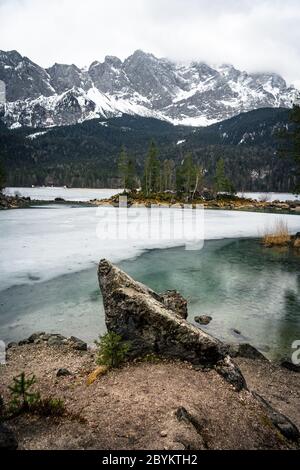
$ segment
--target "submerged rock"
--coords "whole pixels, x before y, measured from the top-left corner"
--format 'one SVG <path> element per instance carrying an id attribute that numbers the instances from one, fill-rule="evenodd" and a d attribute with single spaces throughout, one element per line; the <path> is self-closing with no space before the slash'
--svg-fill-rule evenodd
<path id="1" fill-rule="evenodd" d="M 197 322 L 199 324 L 203 325 L 207 325 L 212 321 L 212 317 L 207 315 L 203 315 L 201 316 L 197 316 L 194 318 L 195 322 Z"/>
<path id="2" fill-rule="evenodd" d="M 105 318 L 107 329 L 120 335 L 124 340 L 130 342 L 129 356 L 136 357 L 152 353 L 172 358 L 177 358 L 188 361 L 194 364 L 203 364 L 214 368 L 239 390 L 245 386 L 245 381 L 239 369 L 232 361 L 228 354 L 228 349 L 226 345 L 185 320 L 178 315 L 174 315 L 174 311 L 166 306 L 161 296 L 142 284 L 134 280 L 124 272 L 106 260 L 102 260 L 99 265 L 98 274 L 100 287 L 102 292 L 105 311 Z"/>
<path id="3" fill-rule="evenodd" d="M 236 329 L 233 329 L 233 332 L 237 335 L 241 335 L 241 334 L 240 330 Z"/>

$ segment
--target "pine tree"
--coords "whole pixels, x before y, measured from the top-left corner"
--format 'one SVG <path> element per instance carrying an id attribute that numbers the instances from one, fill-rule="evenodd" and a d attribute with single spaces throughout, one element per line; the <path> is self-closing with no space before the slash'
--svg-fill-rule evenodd
<path id="1" fill-rule="evenodd" d="M 121 179 L 121 183 L 122 189 L 126 190 L 126 178 L 127 172 L 128 158 L 125 147 L 122 147 L 122 149 L 119 157 L 118 166 L 118 175 Z"/>
<path id="2" fill-rule="evenodd" d="M 97 360 L 96 360 L 99 365 L 105 365 L 112 368 L 115 368 L 120 366 L 122 362 L 124 362 L 127 354 L 130 348 L 130 343 L 122 341 L 122 337 L 114 332 L 109 332 L 100 337 L 100 341 L 94 341 L 98 348 L 97 353 Z"/>
<path id="3" fill-rule="evenodd" d="M 137 186 L 136 181 L 136 170 L 135 161 L 133 157 L 130 157 L 128 160 L 127 164 L 126 173 L 126 178 L 125 183 L 126 187 L 128 190 L 132 190 L 136 189 Z"/>
<path id="4" fill-rule="evenodd" d="M 191 153 L 188 153 L 184 161 L 183 167 L 185 180 L 185 189 L 188 194 L 190 194 L 194 185 L 195 179 L 195 167 L 193 161 L 193 157 Z"/>
<path id="5" fill-rule="evenodd" d="M 193 192 L 192 199 L 194 199 L 196 192 L 201 190 L 203 189 L 204 173 L 202 166 L 198 165 L 196 165 L 195 168 L 195 183 Z"/>
<path id="6" fill-rule="evenodd" d="M 216 192 L 220 192 L 231 193 L 229 194 L 235 193 L 235 190 L 232 184 L 225 174 L 225 166 L 223 158 L 219 159 L 216 166 L 215 181 L 215 190 Z"/>
<path id="7" fill-rule="evenodd" d="M 38 402 L 40 398 L 39 394 L 31 391 L 32 386 L 35 384 L 36 380 L 34 375 L 27 379 L 23 371 L 19 376 L 13 378 L 13 385 L 9 386 L 10 391 L 12 396 L 11 407 L 13 409 L 24 411 L 28 411 L 31 405 L 33 405 Z"/>
<path id="8" fill-rule="evenodd" d="M 164 191 L 172 190 L 174 189 L 175 171 L 175 164 L 173 160 L 164 160 L 163 164 L 162 175 L 162 186 Z"/>
<path id="9" fill-rule="evenodd" d="M 5 186 L 6 175 L 5 174 L 4 166 L 1 160 L 0 161 L 0 193 Z"/>
<path id="10" fill-rule="evenodd" d="M 126 151 L 125 147 L 122 147 L 118 163 L 118 173 L 121 180 L 122 188 L 130 190 L 136 189 L 137 185 L 136 168 L 135 160 L 133 157 L 129 157 Z"/>
<path id="11" fill-rule="evenodd" d="M 177 168 L 176 177 L 176 185 L 177 191 L 182 191 L 189 196 L 194 189 L 196 178 L 196 168 L 193 162 L 193 157 L 191 153 L 188 153 L 185 157 L 180 167 Z"/>
<path id="12" fill-rule="evenodd" d="M 145 162 L 143 182 L 143 189 L 144 193 L 148 196 L 152 193 L 158 192 L 160 188 L 160 163 L 158 159 L 158 151 L 156 145 L 152 140 L 149 150 L 148 155 Z"/>
<path id="13" fill-rule="evenodd" d="M 219 192 L 225 191 L 226 182 L 225 171 L 224 161 L 223 159 L 219 159 L 216 166 L 215 179 L 215 189 L 218 193 Z"/>
<path id="14" fill-rule="evenodd" d="M 296 182 L 296 191 L 300 193 L 300 104 L 295 104 L 290 114 L 290 121 L 292 125 L 291 140 L 292 145 L 291 154 L 297 165 Z"/>

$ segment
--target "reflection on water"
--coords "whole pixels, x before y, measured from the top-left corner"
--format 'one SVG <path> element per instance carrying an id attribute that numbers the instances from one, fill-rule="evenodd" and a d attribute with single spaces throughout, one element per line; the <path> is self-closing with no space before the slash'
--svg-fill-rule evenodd
<path id="1" fill-rule="evenodd" d="M 213 317 L 213 321 L 205 329 L 221 339 L 228 341 L 244 340 L 250 342 L 273 358 L 286 354 L 290 355 L 292 342 L 300 337 L 300 258 L 286 250 L 281 251 L 264 248 L 256 241 L 248 240 L 206 242 L 205 249 L 200 252 L 187 252 L 181 249 L 172 249 L 159 252 L 148 252 L 139 260 L 123 263 L 124 268 L 156 290 L 162 290 L 176 287 L 189 300 L 189 318 L 192 322 L 195 315 L 206 314 Z M 232 329 L 240 331 L 243 335 L 237 335 Z"/>
<path id="2" fill-rule="evenodd" d="M 209 332 L 226 341 L 248 341 L 273 358 L 286 354 L 290 355 L 292 342 L 300 337 L 300 258 L 292 254 L 287 250 L 275 250 L 263 248 L 256 240 L 219 240 L 206 242 L 203 251 L 186 251 L 182 248 L 149 251 L 136 259 L 124 262 L 119 265 L 135 278 L 159 292 L 176 288 L 189 300 L 189 318 L 192 322 L 195 315 L 204 314 L 211 315 L 214 319 L 205 329 Z M 35 330 L 57 331 L 67 334 L 75 334 L 91 342 L 97 335 L 105 329 L 103 308 L 97 282 L 95 269 L 64 276 L 47 282 L 15 287 L 1 293 L 0 317 L 2 336 L 6 341 L 22 338 Z M 240 331 L 241 335 L 235 334 L 234 329 Z"/>

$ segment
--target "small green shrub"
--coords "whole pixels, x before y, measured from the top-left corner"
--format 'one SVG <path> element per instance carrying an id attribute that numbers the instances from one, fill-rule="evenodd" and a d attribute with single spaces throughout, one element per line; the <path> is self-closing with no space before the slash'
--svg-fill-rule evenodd
<path id="1" fill-rule="evenodd" d="M 52 397 L 42 398 L 39 392 L 33 392 L 32 387 L 37 382 L 34 375 L 27 379 L 24 371 L 18 376 L 13 378 L 13 384 L 9 388 L 11 395 L 11 400 L 8 405 L 7 410 L 3 413 L 9 418 L 13 417 L 22 413 L 35 413 L 41 416 L 62 416 L 65 412 L 64 401 Z"/>
<path id="2" fill-rule="evenodd" d="M 147 354 L 141 358 L 141 362 L 143 362 L 153 364 L 157 364 L 161 362 L 162 362 L 163 358 L 162 357 L 157 355 L 153 353 L 148 353 L 150 354 Z"/>
<path id="3" fill-rule="evenodd" d="M 97 353 L 97 357 L 96 361 L 98 365 L 105 365 L 112 368 L 116 368 L 120 366 L 125 360 L 127 354 L 130 349 L 130 343 L 122 341 L 122 337 L 114 332 L 109 332 L 104 335 L 99 337 L 99 341 L 94 341 L 98 348 Z"/>
<path id="4" fill-rule="evenodd" d="M 33 392 L 31 390 L 32 386 L 37 382 L 34 375 L 27 380 L 24 371 L 19 376 L 13 378 L 13 384 L 9 388 L 11 395 L 11 400 L 9 406 L 10 410 L 16 412 L 29 411 L 30 407 L 40 400 L 40 396 L 39 393 Z"/>

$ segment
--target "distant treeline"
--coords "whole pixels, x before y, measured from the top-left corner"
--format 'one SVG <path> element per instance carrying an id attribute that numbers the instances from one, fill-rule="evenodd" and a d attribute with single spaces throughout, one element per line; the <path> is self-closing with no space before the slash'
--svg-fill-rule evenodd
<path id="1" fill-rule="evenodd" d="M 15 186 L 48 185 L 66 185 L 70 187 L 123 187 L 127 178 L 126 185 L 142 186 L 146 192 L 152 191 L 153 186 L 163 190 L 183 190 L 188 187 L 190 191 L 202 186 L 213 187 L 216 183 L 216 172 L 223 172 L 226 184 L 232 190 L 275 191 L 293 191 L 296 183 L 296 166 L 289 152 L 279 152 L 278 131 L 287 127 L 289 120 L 289 111 L 282 109 L 262 109 L 243 114 L 207 128 L 194 129 L 182 126 L 174 126 L 169 123 L 149 118 L 136 117 L 125 115 L 105 121 L 94 120 L 71 126 L 45 130 L 24 128 L 9 130 L 2 124 L 0 128 L 0 158 L 5 168 L 6 185 Z M 122 158 L 126 160 L 126 176 L 122 168 Z M 45 133 L 34 136 L 38 132 Z"/>

